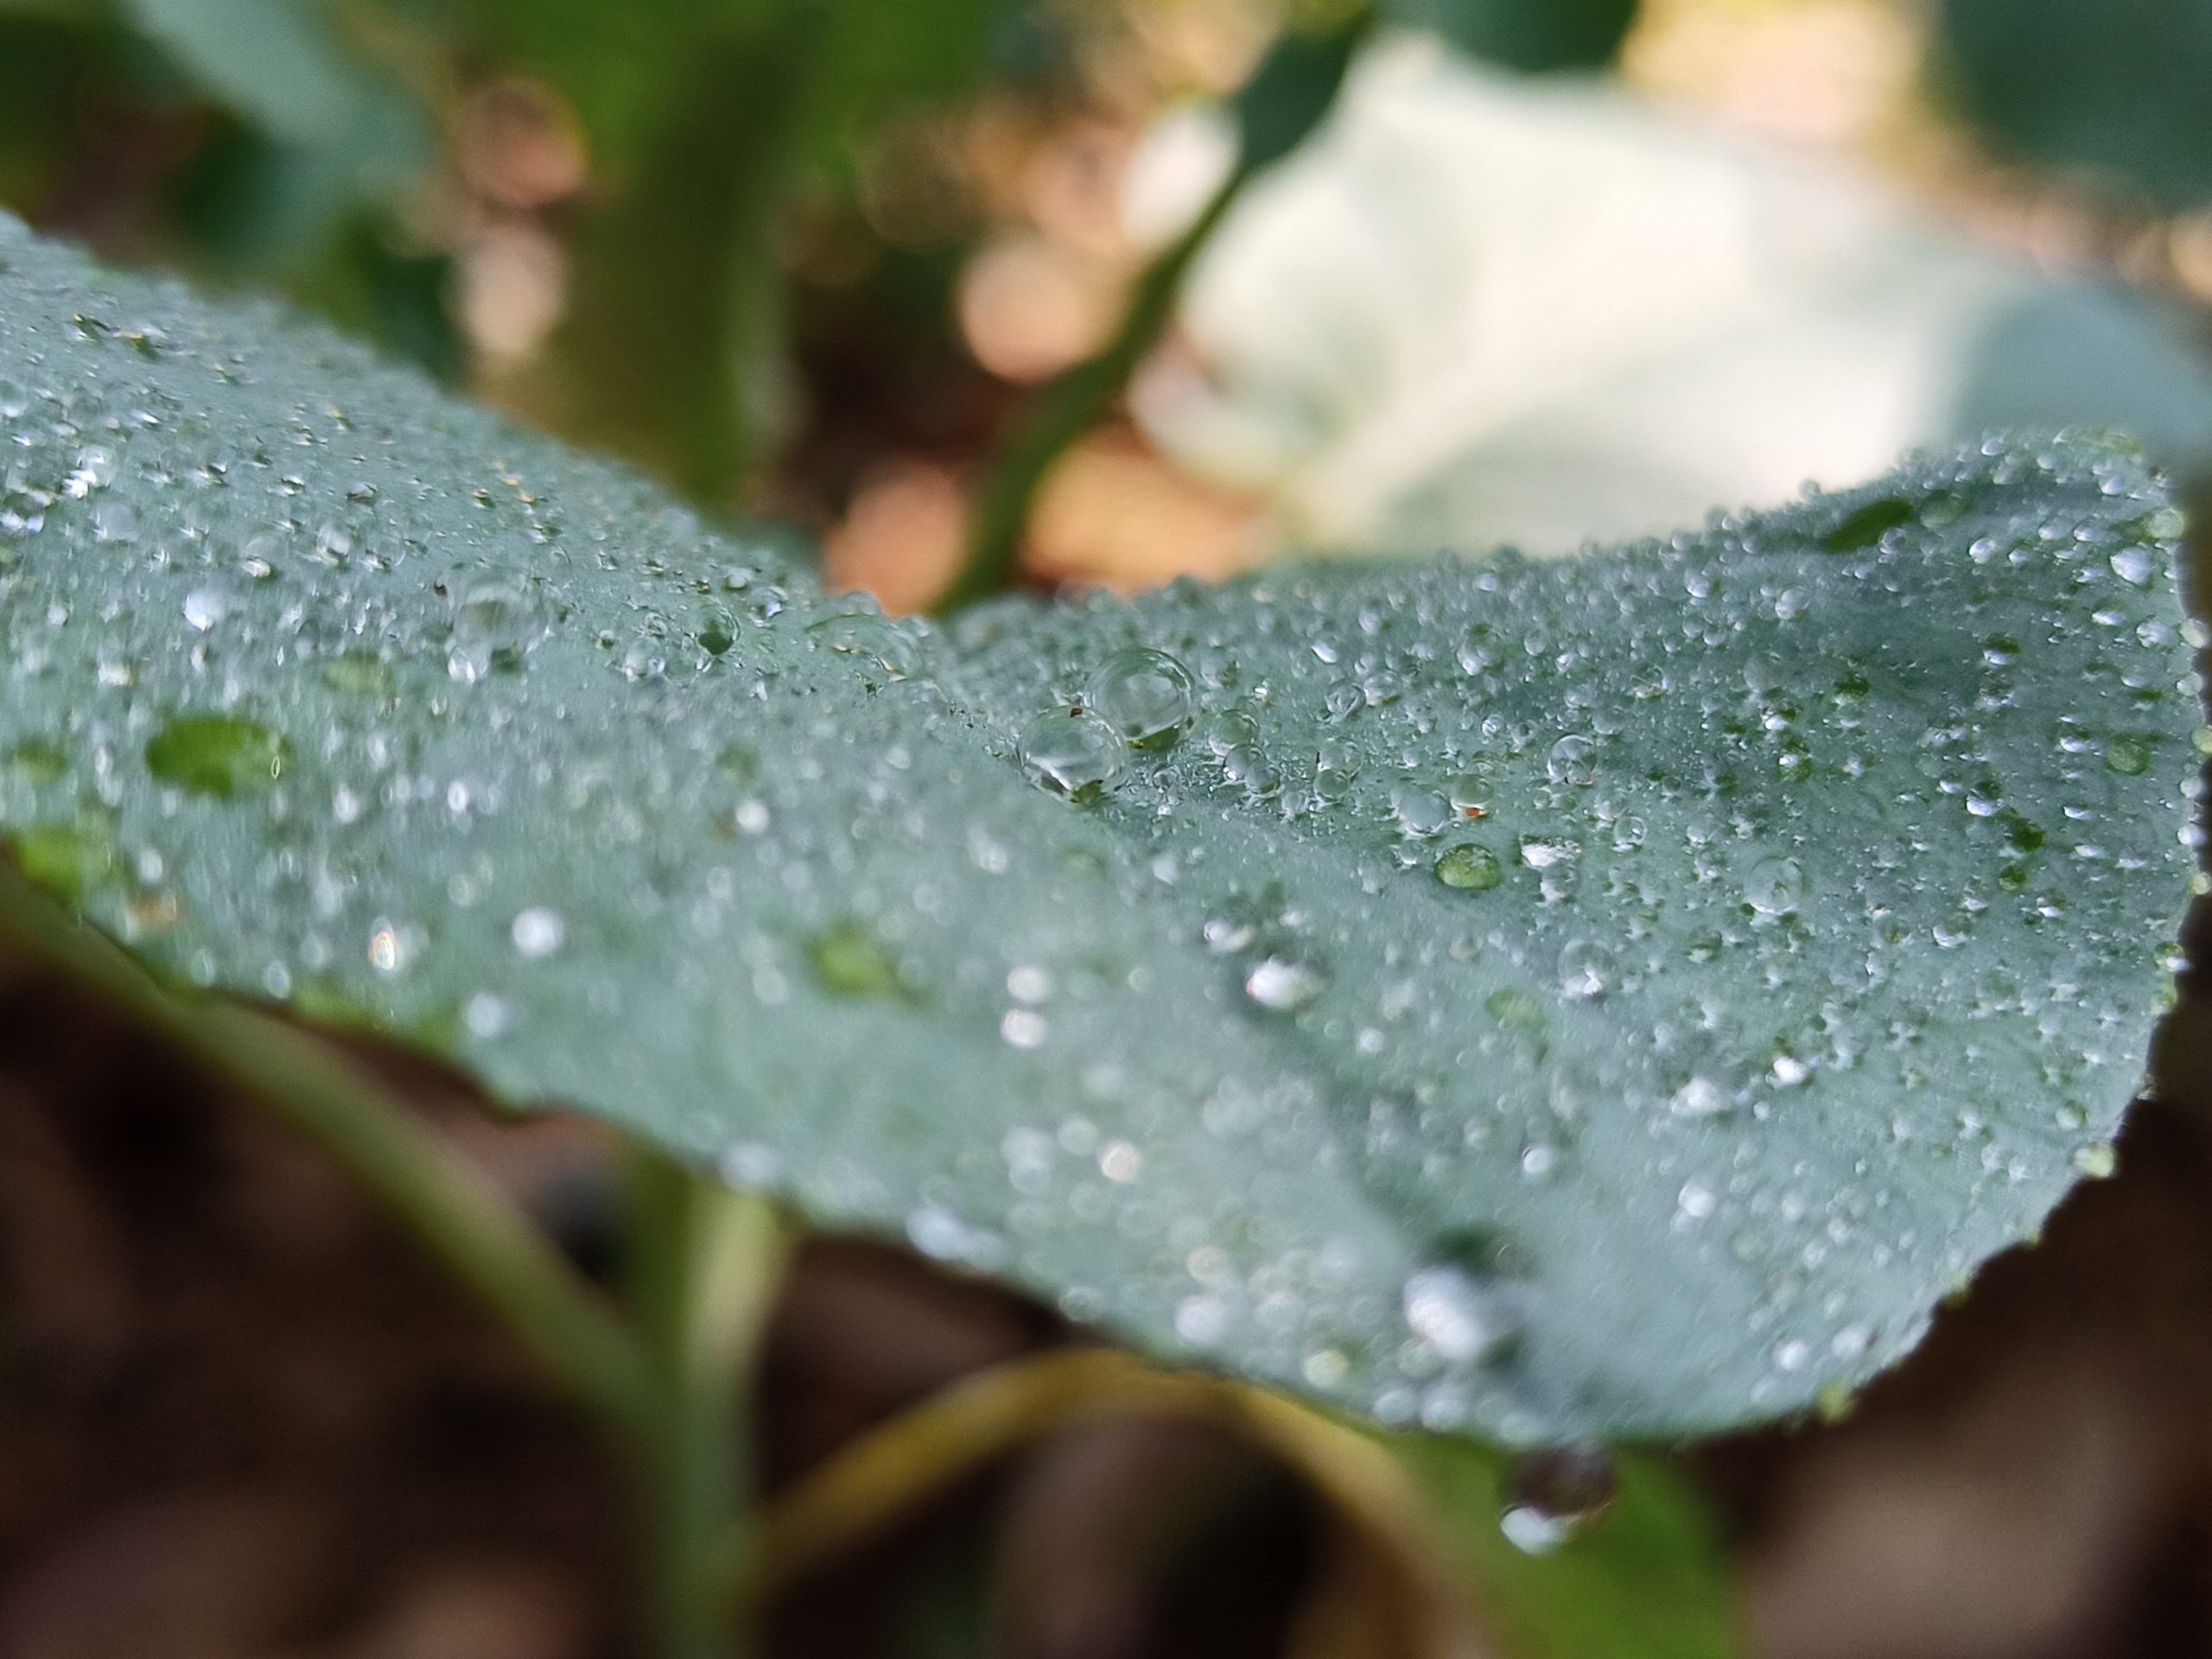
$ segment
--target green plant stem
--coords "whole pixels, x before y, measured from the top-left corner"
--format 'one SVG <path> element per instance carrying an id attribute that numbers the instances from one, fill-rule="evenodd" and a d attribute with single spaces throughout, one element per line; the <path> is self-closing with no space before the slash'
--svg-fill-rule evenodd
<path id="1" fill-rule="evenodd" d="M 630 189 L 590 225 L 577 252 L 574 299 L 561 339 L 575 381 L 574 419 L 580 435 L 660 472 L 696 500 L 719 509 L 736 504 L 764 467 L 783 374 L 785 286 L 775 249 L 775 228 L 801 178 L 809 143 L 820 120 L 836 15 L 829 0 L 799 0 L 783 7 L 747 9 L 727 28 L 695 43 L 668 75 L 670 118 L 635 164 Z"/>
<path id="2" fill-rule="evenodd" d="M 1332 109 L 1353 54 L 1374 21 L 1370 6 L 1360 3 L 1325 31 L 1287 35 L 1271 51 L 1236 101 L 1240 137 L 1237 162 L 1194 221 L 1141 275 L 1113 337 L 1100 353 L 1054 380 L 1023 411 L 993 461 L 973 515 L 971 533 L 961 570 L 934 607 L 942 614 L 1006 589 L 1014 581 L 1037 494 L 1058 459 L 1109 411 L 1170 322 L 1186 273 L 1251 180 L 1297 147 Z"/>
<path id="3" fill-rule="evenodd" d="M 734 1607 L 723 1591 L 720 1566 L 733 1541 L 751 1533 L 750 1426 L 745 1407 L 753 1380 L 750 1374 L 785 1256 L 785 1230 L 772 1205 L 760 1196 L 732 1190 L 638 1142 L 627 1155 L 632 1294 L 637 1321 L 652 1359 L 660 1402 L 641 1464 L 655 1652 L 663 1659 L 727 1659 L 747 1647 L 748 1607 Z"/>
<path id="4" fill-rule="evenodd" d="M 35 956 L 99 989 L 219 1074 L 246 1090 L 324 1150 L 466 1283 L 568 1391 L 611 1431 L 632 1442 L 647 1432 L 654 1414 L 652 1379 L 643 1356 L 612 1308 L 603 1304 L 512 1200 L 366 1074 L 324 1044 L 272 1017 L 214 999 L 172 995 L 157 986 L 104 939 L 76 923 L 5 866 L 0 866 L 0 928 Z"/>
<path id="5" fill-rule="evenodd" d="M 1249 175 L 1241 167 L 1220 185 L 1196 222 L 1144 272 L 1112 340 L 1101 353 L 1058 378 L 1018 418 L 1013 434 L 995 457 L 976 510 L 973 531 L 960 573 L 936 605 L 942 613 L 1002 591 L 1013 582 L 1038 490 L 1058 459 L 1101 419 L 1122 393 L 1132 373 L 1160 337 L 1170 318 L 1186 270 L 1236 198 Z"/>

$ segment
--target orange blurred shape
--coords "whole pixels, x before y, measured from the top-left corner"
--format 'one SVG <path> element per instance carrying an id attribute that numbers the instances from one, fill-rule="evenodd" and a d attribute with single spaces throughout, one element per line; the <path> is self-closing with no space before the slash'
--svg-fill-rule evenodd
<path id="1" fill-rule="evenodd" d="M 1121 210 L 1121 184 L 1137 136 L 1126 129 L 1096 121 L 1077 122 L 1041 147 L 1029 160 L 1023 180 L 1023 203 L 1032 221 L 1047 235 L 1092 254 L 1110 258 L 1126 251 Z"/>
<path id="2" fill-rule="evenodd" d="M 1863 140 L 1896 116 L 1912 93 L 1923 48 L 1918 18 L 1891 0 L 1646 0 L 1624 53 L 1624 67 L 1630 79 L 1651 92 L 1688 101 L 1732 126 L 1789 142 L 1848 145 Z"/>
<path id="3" fill-rule="evenodd" d="M 1027 232 L 1012 232 L 988 244 L 967 264 L 959 280 L 957 304 L 962 334 L 976 361 L 995 376 L 1019 384 L 1046 378 L 1089 356 L 1103 344 L 1112 320 L 1119 287 L 1102 269 L 1071 249 Z"/>
<path id="4" fill-rule="evenodd" d="M 863 590 L 873 593 L 888 612 L 905 613 L 925 609 L 950 582 L 961 561 L 964 529 L 964 499 L 957 479 L 945 467 L 913 459 L 895 459 L 872 468 L 855 490 L 845 517 L 825 537 L 825 576 L 832 590 Z"/>
<path id="5" fill-rule="evenodd" d="M 1219 581 L 1250 563 L 1258 512 L 1252 501 L 1200 482 L 1175 468 L 1128 430 L 1096 435 L 1068 454 L 1047 479 L 1036 507 L 1024 562 L 1032 574 L 1051 581 L 1077 581 L 1130 590 L 1159 586 L 1180 575 Z"/>
<path id="6" fill-rule="evenodd" d="M 2212 212 L 2205 212 L 2179 220 L 2172 226 L 2168 253 L 2177 281 L 2196 300 L 2212 305 Z"/>
<path id="7" fill-rule="evenodd" d="M 585 183 L 587 160 L 582 132 L 572 112 L 556 93 L 532 81 L 504 77 L 474 91 L 466 100 L 460 118 L 457 147 L 461 167 L 472 188 L 485 199 L 508 208 L 526 211 L 544 208 L 577 194 Z"/>

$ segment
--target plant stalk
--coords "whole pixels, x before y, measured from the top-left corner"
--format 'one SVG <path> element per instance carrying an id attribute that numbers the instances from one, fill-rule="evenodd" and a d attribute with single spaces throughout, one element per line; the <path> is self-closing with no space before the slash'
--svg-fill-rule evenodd
<path id="1" fill-rule="evenodd" d="M 652 1361 L 659 1403 L 639 1465 L 647 1549 L 648 1595 L 657 1659 L 728 1659 L 748 1649 L 750 1607 L 734 1607 L 723 1592 L 720 1564 L 732 1540 L 751 1537 L 751 1373 L 787 1252 L 785 1228 L 773 1206 L 760 1195 L 734 1191 L 641 1143 L 632 1143 L 627 1161 L 632 1253 L 630 1286 L 636 1320 Z"/>
<path id="2" fill-rule="evenodd" d="M 1279 41 L 1235 100 L 1240 142 L 1237 161 L 1192 224 L 1142 272 L 1113 337 L 1097 354 L 1067 372 L 1027 405 L 994 460 L 972 516 L 971 533 L 961 569 L 933 608 L 947 613 L 1012 586 L 1039 492 L 1055 465 L 1122 397 L 1131 377 L 1166 331 L 1189 270 L 1250 181 L 1301 143 L 1332 108 L 1355 50 L 1374 22 L 1371 6 L 1363 2 L 1324 30 L 1290 33 Z"/>
<path id="3" fill-rule="evenodd" d="M 213 1071 L 247 1091 L 326 1152 L 467 1284 L 573 1397 L 618 1437 L 634 1443 L 652 1421 L 654 1390 L 645 1357 L 618 1318 L 507 1196 L 363 1071 L 321 1042 L 268 1015 L 210 998 L 185 998 L 164 991 L 113 947 L 0 864 L 0 927 L 37 957 L 94 987 Z"/>

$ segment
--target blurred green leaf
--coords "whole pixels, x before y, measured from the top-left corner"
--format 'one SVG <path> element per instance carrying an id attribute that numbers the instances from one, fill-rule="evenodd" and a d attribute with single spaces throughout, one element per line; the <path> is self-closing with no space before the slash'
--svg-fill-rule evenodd
<path id="1" fill-rule="evenodd" d="M 1512 1659 L 1723 1659 L 1739 1651 L 1732 1586 L 1720 1545 L 1692 1486 L 1656 1458 L 1631 1452 L 1610 1456 L 1612 1492 L 1603 1511 L 1551 1548 L 1535 1554 L 1510 1541 L 1500 1523 L 1510 1506 L 1516 1463 L 1512 1454 L 1456 1436 L 1382 1436 L 1420 1487 L 1484 1618 Z"/>
<path id="2" fill-rule="evenodd" d="M 1637 0 L 1382 0 L 1383 10 L 1395 22 L 1437 33 L 1471 54 L 1505 67 L 1529 73 L 1599 68 L 1611 62 L 1636 17 Z"/>
<path id="3" fill-rule="evenodd" d="M 584 231 L 568 323 L 556 346 L 566 429 L 661 472 L 696 499 L 727 505 L 759 468 L 786 415 L 785 285 L 774 241 L 779 217 L 811 181 L 849 175 L 847 147 L 888 112 L 970 86 L 988 67 L 994 27 L 1008 9 L 1007 0 L 724 0 L 724 3 L 665 3 L 572 16 L 569 8 L 481 0 L 477 11 L 490 40 L 542 72 L 573 101 L 611 170 L 612 199 Z"/>
<path id="4" fill-rule="evenodd" d="M 272 147 L 258 177 L 270 227 L 261 234 L 271 247 L 302 247 L 362 200 L 381 197 L 416 179 L 431 159 L 432 138 L 422 111 L 391 79 L 377 73 L 337 35 L 327 7 L 309 0 L 127 0 L 131 16 L 207 92 L 247 121 Z"/>
<path id="5" fill-rule="evenodd" d="M 97 823 L 113 858 L 42 849 L 94 920 L 181 981 L 342 1008 L 472 1067 L 504 1098 L 567 1101 L 789 1197 L 822 1224 L 893 1232 L 1151 1345 L 1405 1421 L 1487 1428 L 1511 1440 L 1689 1431 L 1804 1408 L 1908 1351 L 1937 1300 L 2105 1160 L 2171 982 L 2164 953 L 2189 887 L 2197 696 L 2171 572 L 2180 516 L 2134 456 L 2092 443 L 1987 444 L 1676 543 L 1573 560 L 1339 563 L 1121 605 L 1002 603 L 938 631 L 828 597 L 769 545 L 721 538 L 637 480 L 445 399 L 318 330 L 105 273 L 8 224 L 0 232 L 0 820 L 17 839 Z"/>
<path id="6" fill-rule="evenodd" d="M 2171 206 L 2190 207 L 2212 198 L 2212 0 L 1942 0 L 1939 11 L 1941 66 L 1964 112 L 1984 129 L 1993 147 L 2018 158 L 2056 168 L 2086 170 L 2131 183 Z"/>

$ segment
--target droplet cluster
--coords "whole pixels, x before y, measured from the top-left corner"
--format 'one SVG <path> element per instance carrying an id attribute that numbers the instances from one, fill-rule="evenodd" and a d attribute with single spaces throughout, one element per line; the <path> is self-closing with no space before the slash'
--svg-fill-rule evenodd
<path id="1" fill-rule="evenodd" d="M 2133 457 L 2082 441 L 1923 459 L 1880 486 L 1559 566 L 1510 558 L 1280 569 L 1219 588 L 984 607 L 941 630 L 823 594 L 775 532 L 720 534 L 634 480 L 429 392 L 324 333 L 97 271 L 0 219 L 0 831 L 20 865 L 173 975 L 394 1029 L 462 1059 L 511 1100 L 576 1102 L 844 1225 L 1024 1285 L 1069 1314 L 1380 1414 L 1534 1445 L 1803 1408 L 1908 1349 L 1937 1297 L 2110 1159 L 2170 971 L 2172 926 L 2196 865 L 2196 690 L 2171 573 L 2180 518 Z M 1514 1541 L 1550 1548 L 1598 1499 L 1532 1475 Z"/>

